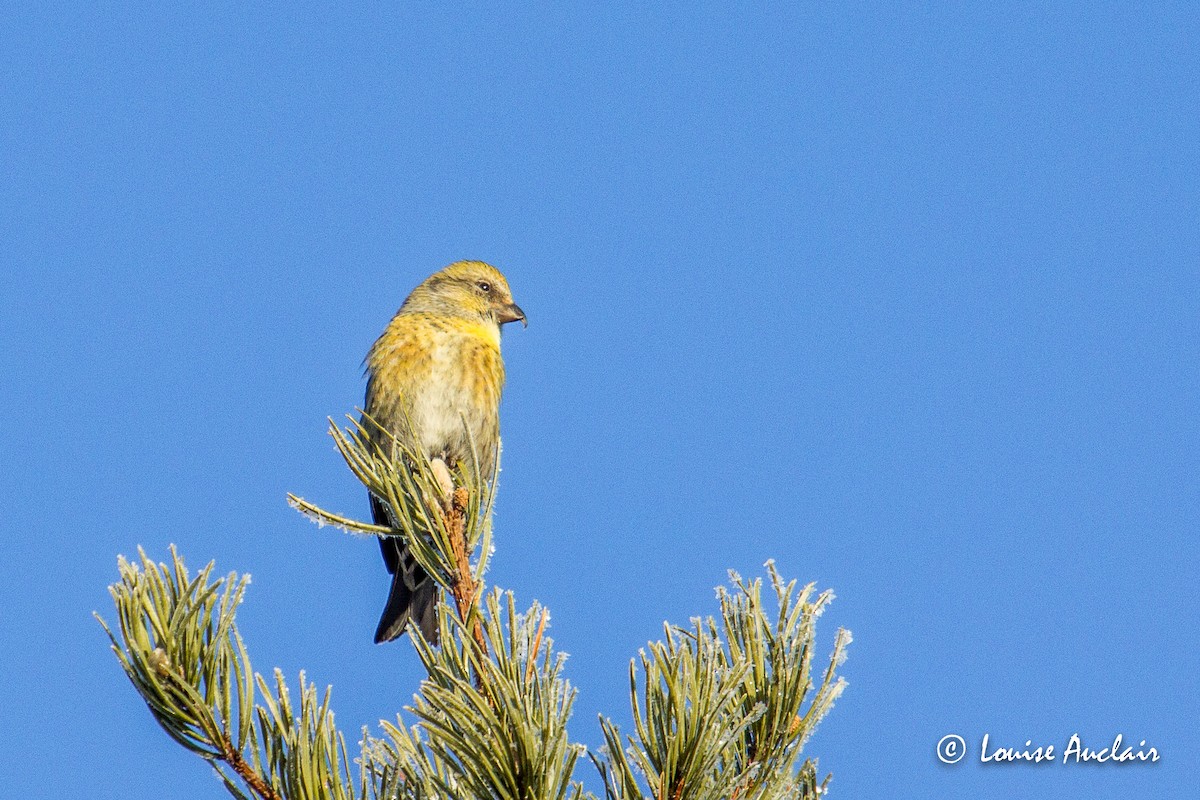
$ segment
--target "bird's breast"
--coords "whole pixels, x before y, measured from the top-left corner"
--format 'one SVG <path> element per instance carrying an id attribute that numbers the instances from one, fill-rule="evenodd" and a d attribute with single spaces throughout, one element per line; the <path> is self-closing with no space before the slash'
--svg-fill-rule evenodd
<path id="1" fill-rule="evenodd" d="M 393 324 L 373 349 L 369 361 L 371 376 L 367 399 L 368 413 L 402 439 L 409 439 L 404 413 L 408 415 L 417 444 L 431 456 L 447 455 L 454 459 L 469 459 L 472 438 L 483 463 L 491 462 L 498 437 L 498 408 L 505 375 L 497 341 L 468 325 L 447 324 L 441 321 L 415 321 L 411 324 Z"/>

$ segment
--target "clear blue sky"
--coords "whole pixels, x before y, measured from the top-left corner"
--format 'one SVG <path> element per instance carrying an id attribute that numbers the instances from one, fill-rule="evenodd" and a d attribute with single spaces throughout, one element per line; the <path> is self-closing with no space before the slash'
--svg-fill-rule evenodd
<path id="1" fill-rule="evenodd" d="M 580 693 L 572 736 L 596 745 L 598 711 L 626 721 L 626 662 L 663 622 L 714 611 L 713 586 L 775 558 L 784 574 L 837 590 L 819 633 L 826 653 L 838 625 L 854 630 L 846 693 L 809 745 L 838 797 L 1186 797 L 1200 770 L 1198 531 L 1200 512 L 1200 16 L 1189 3 L 930 8 L 875 4 L 834 11 L 787 3 L 754 12 L 688 4 L 652 11 L 614 4 L 607 13 L 543 6 L 410 12 L 384 4 L 208 6 L 206 12 L 58 4 L 7 10 L 0 34 L 0 476 L 4 557 L 0 561 L 0 710 L 6 797 L 223 798 L 206 766 L 165 739 L 121 673 L 91 612 L 107 614 L 117 554 L 179 546 L 189 563 L 254 574 L 240 621 L 257 667 L 333 684 L 337 720 L 351 737 L 409 701 L 420 671 L 408 646 L 370 643 L 387 585 L 375 543 L 309 525 L 284 504 L 289 490 L 346 513 L 367 515 L 366 499 L 333 450 L 324 422 L 362 403 L 361 358 L 412 286 L 451 260 L 480 257 L 505 269 L 531 326 L 505 333 L 504 465 L 493 581 L 553 609 L 553 634 Z M 944 733 L 1062 746 L 1074 731 L 1099 748 L 1119 733 L 1159 748 L 1156 766 L 940 766 L 933 751 Z"/>

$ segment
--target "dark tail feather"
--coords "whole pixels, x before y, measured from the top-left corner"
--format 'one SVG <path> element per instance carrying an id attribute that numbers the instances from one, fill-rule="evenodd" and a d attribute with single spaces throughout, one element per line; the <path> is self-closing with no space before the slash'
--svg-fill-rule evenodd
<path id="1" fill-rule="evenodd" d="M 438 644 L 438 630 L 435 611 L 437 600 L 437 588 L 432 579 L 427 577 L 414 588 L 410 589 L 404 578 L 403 570 L 398 570 L 394 576 L 388 598 L 374 637 L 375 643 L 383 643 L 398 638 L 409 623 L 415 621 L 425 639 L 434 644 Z"/>
<path id="2" fill-rule="evenodd" d="M 401 636 L 409 622 L 415 620 L 424 638 L 435 645 L 439 637 L 435 609 L 438 599 L 437 587 L 397 538 L 387 537 L 379 540 L 386 569 L 393 575 L 389 595 L 375 634 L 374 642 L 381 643 L 393 640 Z M 386 507 L 376 497 L 370 496 L 374 522 L 381 525 L 392 525 Z"/>

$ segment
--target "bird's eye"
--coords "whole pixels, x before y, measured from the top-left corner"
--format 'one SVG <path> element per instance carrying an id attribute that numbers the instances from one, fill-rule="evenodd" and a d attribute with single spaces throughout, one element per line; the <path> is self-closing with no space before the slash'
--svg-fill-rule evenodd
<path id="1" fill-rule="evenodd" d="M 491 291 L 492 287 L 490 283 L 481 281 L 477 283 L 478 288 L 482 291 L 486 293 Z"/>

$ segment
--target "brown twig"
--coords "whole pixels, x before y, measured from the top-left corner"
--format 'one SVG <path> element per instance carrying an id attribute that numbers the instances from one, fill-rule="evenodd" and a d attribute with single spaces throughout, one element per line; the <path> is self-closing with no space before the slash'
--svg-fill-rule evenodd
<path id="1" fill-rule="evenodd" d="M 460 487 L 455 490 L 450 500 L 446 521 L 454 564 L 455 577 L 451 590 L 460 618 L 465 624 L 476 606 L 478 588 L 471 573 L 467 550 L 466 529 L 469 495 L 467 489 Z M 482 657 L 487 658 L 488 651 L 479 617 L 476 612 L 471 629 L 472 636 Z M 477 687 L 482 688 L 483 679 L 482 672 L 476 672 Z"/>
<path id="2" fill-rule="evenodd" d="M 283 800 L 282 796 L 276 793 L 268 783 L 245 760 L 240 752 L 234 748 L 231 742 L 224 739 L 221 743 L 222 754 L 220 759 L 225 761 L 251 789 L 263 800 Z"/>

